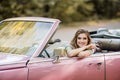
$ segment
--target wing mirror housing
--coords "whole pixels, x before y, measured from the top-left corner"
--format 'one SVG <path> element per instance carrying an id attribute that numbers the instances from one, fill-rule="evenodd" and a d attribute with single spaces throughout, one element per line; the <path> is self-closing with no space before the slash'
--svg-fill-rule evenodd
<path id="1" fill-rule="evenodd" d="M 67 52 L 64 47 L 59 47 L 55 49 L 54 48 L 53 56 L 53 60 L 54 58 L 53 63 L 60 63 L 60 57 L 63 57 L 67 55 Z"/>

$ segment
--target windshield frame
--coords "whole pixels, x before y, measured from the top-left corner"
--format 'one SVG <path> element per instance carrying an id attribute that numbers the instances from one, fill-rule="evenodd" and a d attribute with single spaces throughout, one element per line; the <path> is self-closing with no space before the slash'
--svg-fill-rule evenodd
<path id="1" fill-rule="evenodd" d="M 0 22 L 1 23 L 5 21 L 33 21 L 37 22 L 35 21 L 40 22 L 38 21 L 43 22 L 50 22 L 51 23 L 52 22 L 53 23 L 49 30 L 48 31 L 45 35 L 44 40 L 43 38 L 41 44 L 39 44 L 39 46 L 31 57 L 31 58 L 34 57 L 38 56 L 46 45 L 50 38 L 53 34 L 57 28 L 57 27 L 60 22 L 59 20 L 55 19 L 42 18 L 38 18 L 38 16 L 36 20 L 34 16 L 33 20 L 31 17 L 24 18 L 26 17 L 22 18 L 24 19 L 20 18 L 13 18 L 4 20 Z"/>

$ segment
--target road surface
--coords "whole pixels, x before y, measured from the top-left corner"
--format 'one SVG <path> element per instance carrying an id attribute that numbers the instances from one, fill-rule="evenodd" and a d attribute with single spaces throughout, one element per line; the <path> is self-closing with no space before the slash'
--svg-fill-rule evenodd
<path id="1" fill-rule="evenodd" d="M 58 28 L 58 29 L 54 36 L 53 35 L 53 39 L 61 39 L 63 41 L 71 41 L 71 40 L 73 37 L 76 31 L 81 28 L 86 29 L 89 31 L 93 31 L 99 28 L 103 28 L 116 29 L 120 29 L 120 23 L 118 22 L 114 22 L 110 23 L 105 23 L 101 24 L 101 23 L 97 25 L 91 26 L 85 26 L 71 27 L 62 27 Z"/>

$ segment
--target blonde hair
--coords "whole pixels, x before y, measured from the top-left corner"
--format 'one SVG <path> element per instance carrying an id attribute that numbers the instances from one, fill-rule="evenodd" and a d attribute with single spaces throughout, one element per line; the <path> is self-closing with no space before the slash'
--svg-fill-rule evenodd
<path id="1" fill-rule="evenodd" d="M 77 31 L 75 34 L 75 35 L 72 40 L 70 44 L 75 48 L 79 48 L 79 46 L 77 44 L 77 39 L 78 35 L 83 33 L 86 34 L 86 35 L 88 39 L 88 44 L 87 45 L 91 43 L 91 39 L 90 35 L 88 31 L 83 29 L 80 29 L 78 30 Z"/>

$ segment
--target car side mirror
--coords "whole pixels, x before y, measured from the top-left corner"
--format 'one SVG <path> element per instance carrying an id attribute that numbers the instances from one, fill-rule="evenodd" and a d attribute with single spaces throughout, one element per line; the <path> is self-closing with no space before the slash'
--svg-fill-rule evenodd
<path id="1" fill-rule="evenodd" d="M 55 49 L 54 48 L 53 57 L 54 55 L 53 60 L 54 58 L 53 63 L 60 63 L 60 59 L 59 58 L 67 55 L 67 53 L 64 47 L 59 47 Z"/>

